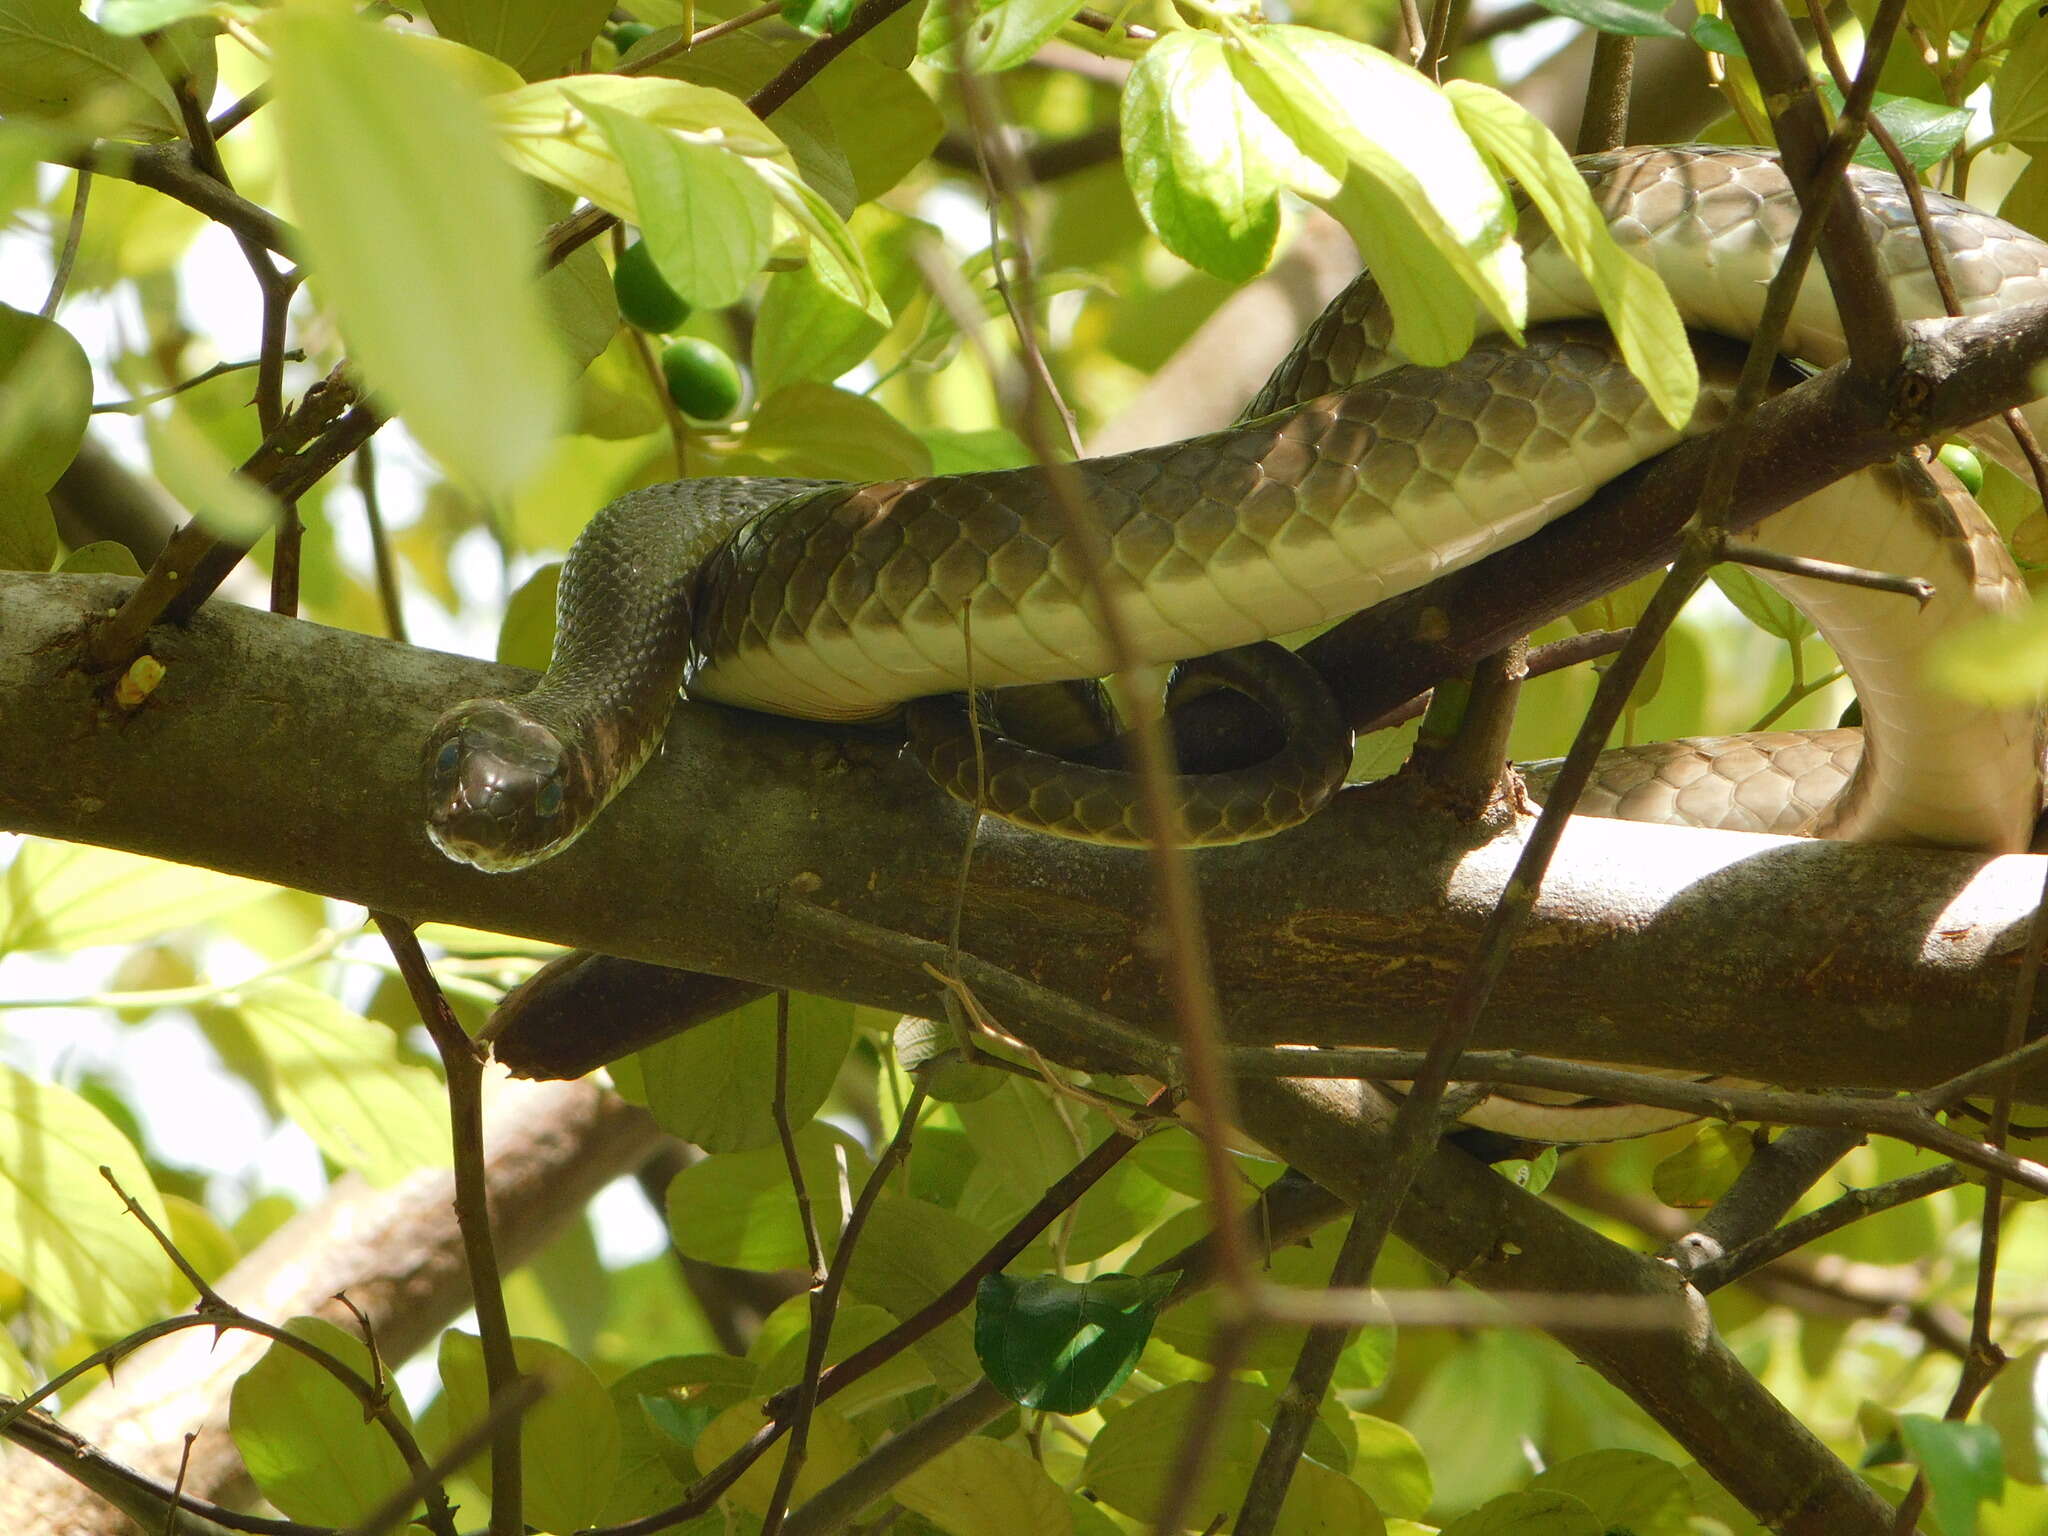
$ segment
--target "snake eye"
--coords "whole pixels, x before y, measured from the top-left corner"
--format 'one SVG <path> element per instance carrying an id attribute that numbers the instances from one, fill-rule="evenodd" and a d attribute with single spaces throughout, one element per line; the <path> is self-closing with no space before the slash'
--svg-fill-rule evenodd
<path id="1" fill-rule="evenodd" d="M 435 771 L 438 776 L 445 778 L 452 776 L 460 760 L 460 743 L 452 739 L 443 744 L 435 758 Z"/>
<path id="2" fill-rule="evenodd" d="M 559 782 L 550 780 L 542 787 L 535 799 L 535 812 L 543 818 L 552 818 L 560 810 L 563 800 L 563 787 Z"/>

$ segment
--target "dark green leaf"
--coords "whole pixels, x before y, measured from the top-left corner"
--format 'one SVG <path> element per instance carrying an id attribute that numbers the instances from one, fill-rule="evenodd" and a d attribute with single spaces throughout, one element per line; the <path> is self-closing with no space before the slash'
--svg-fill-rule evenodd
<path id="1" fill-rule="evenodd" d="M 1747 55 L 1734 28 L 1723 17 L 1704 15 L 1697 16 L 1691 30 L 1692 39 L 1703 49 L 1729 56 L 1746 59 Z"/>
<path id="2" fill-rule="evenodd" d="M 1873 99 L 1873 115 L 1889 131 L 1905 157 L 1916 171 L 1926 171 L 1961 144 L 1974 116 L 1968 107 L 1954 108 L 1912 97 L 1878 92 Z M 1866 134 L 1853 157 L 1856 163 L 1880 170 L 1892 170 L 1891 160 L 1873 137 Z M 1844 101 L 1839 90 L 1830 83 L 1822 82 L 1821 91 L 1838 114 Z"/>
<path id="3" fill-rule="evenodd" d="M 1115 1391 L 1128 1377 L 1149 1338 L 1154 1318 L 1179 1277 L 1178 1272 L 1148 1277 L 1114 1274 L 1077 1282 L 1051 1275 L 1021 1280 L 1001 1274 L 984 1277 L 977 1291 L 975 1351 L 992 1384 L 1015 1402 L 1044 1411 L 1071 1414 L 1085 1411 Z"/>

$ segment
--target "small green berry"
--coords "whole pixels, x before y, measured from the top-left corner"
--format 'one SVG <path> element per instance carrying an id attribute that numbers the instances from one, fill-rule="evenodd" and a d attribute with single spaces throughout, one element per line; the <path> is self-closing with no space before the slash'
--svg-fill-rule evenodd
<path id="1" fill-rule="evenodd" d="M 1977 455 L 1963 444 L 1951 442 L 1943 445 L 1938 455 L 1940 461 L 1973 497 L 1982 491 L 1985 476 L 1983 466 Z"/>
<path id="2" fill-rule="evenodd" d="M 641 41 L 652 34 L 655 29 L 651 26 L 636 21 L 621 24 L 614 28 L 611 35 L 613 43 L 620 55 L 624 55 Z"/>
<path id="3" fill-rule="evenodd" d="M 722 421 L 734 415 L 743 394 L 740 373 L 734 361 L 714 343 L 688 336 L 670 344 L 661 354 L 661 368 L 671 399 L 687 416 L 706 421 Z"/>
<path id="4" fill-rule="evenodd" d="M 644 240 L 626 248 L 619 256 L 613 275 L 615 294 L 621 316 L 635 327 L 653 334 L 672 333 L 681 327 L 691 313 L 689 304 L 677 294 L 657 267 Z"/>

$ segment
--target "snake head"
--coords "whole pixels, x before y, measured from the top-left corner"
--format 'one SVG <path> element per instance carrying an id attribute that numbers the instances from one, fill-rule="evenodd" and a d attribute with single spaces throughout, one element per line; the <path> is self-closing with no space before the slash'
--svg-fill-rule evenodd
<path id="1" fill-rule="evenodd" d="M 440 718 L 427 740 L 423 760 L 429 836 L 448 857 L 489 872 L 515 871 L 554 855 L 577 836 L 590 819 L 586 809 L 592 800 L 585 767 L 550 728 L 505 700 L 471 700 L 453 707 Z"/>

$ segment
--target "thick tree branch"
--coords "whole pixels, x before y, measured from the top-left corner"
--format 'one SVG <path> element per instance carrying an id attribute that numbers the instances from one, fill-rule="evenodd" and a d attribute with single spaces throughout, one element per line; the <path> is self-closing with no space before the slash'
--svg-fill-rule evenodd
<path id="1" fill-rule="evenodd" d="M 707 707 L 680 708 L 664 754 L 575 848 L 533 871 L 490 877 L 450 863 L 429 846 L 421 827 L 416 752 L 434 717 L 453 700 L 523 685 L 518 672 L 228 607 L 150 636 L 166 678 L 132 717 L 116 714 L 76 664 L 80 627 L 120 599 L 119 579 L 4 575 L 0 588 L 0 825 L 233 870 L 420 918 L 436 917 L 922 1013 L 936 1006 L 938 985 L 916 959 L 826 937 L 786 918 L 796 904 L 915 938 L 947 933 L 967 812 L 938 794 L 891 740 Z M 1920 1088 L 1997 1053 L 2017 946 L 2040 883 L 2033 861 L 1582 821 L 1568 834 L 1557 873 L 1476 1046 L 1735 1074 L 1794 1087 Z M 1510 867 L 1519 838 L 1448 826 L 1413 806 L 1399 783 L 1351 791 L 1301 829 L 1266 842 L 1197 855 L 1232 1042 L 1417 1046 Z M 987 964 L 1057 988 L 1138 1029 L 1170 1040 L 1142 855 L 986 828 L 965 895 L 963 948 Z M 2022 1096 L 2048 1100 L 2048 1074 L 2034 1073 Z"/>

